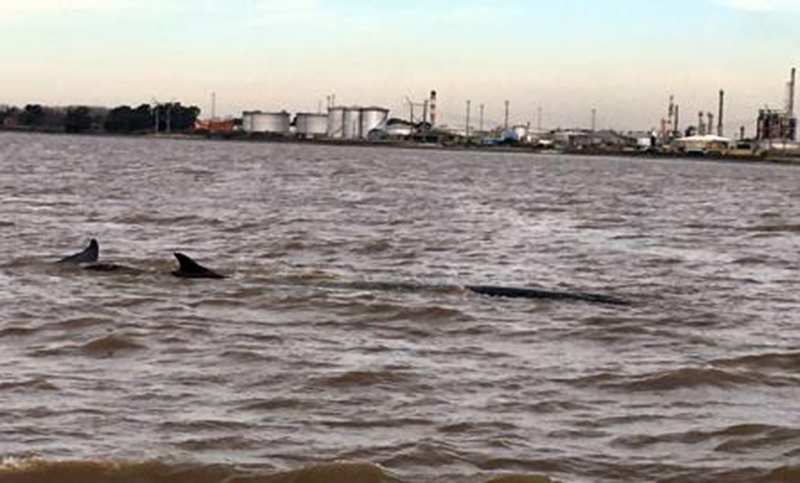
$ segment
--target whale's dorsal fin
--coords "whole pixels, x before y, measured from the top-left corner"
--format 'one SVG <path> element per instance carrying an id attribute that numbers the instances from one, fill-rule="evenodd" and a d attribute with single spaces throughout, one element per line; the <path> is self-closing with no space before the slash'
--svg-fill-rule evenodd
<path id="1" fill-rule="evenodd" d="M 179 268 L 171 273 L 175 276 L 182 278 L 196 278 L 219 279 L 223 279 L 225 277 L 207 268 L 202 266 L 186 255 L 181 253 L 173 253 L 179 263 Z"/>
<path id="2" fill-rule="evenodd" d="M 63 258 L 56 263 L 67 263 L 71 264 L 90 263 L 98 262 L 99 256 L 99 245 L 96 239 L 91 239 L 88 246 L 82 251 L 73 255 Z"/>

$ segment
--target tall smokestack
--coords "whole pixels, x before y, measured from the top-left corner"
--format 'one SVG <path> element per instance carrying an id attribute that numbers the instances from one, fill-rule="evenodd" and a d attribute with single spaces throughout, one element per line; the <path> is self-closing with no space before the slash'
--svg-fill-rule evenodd
<path id="1" fill-rule="evenodd" d="M 796 74 L 796 68 L 792 68 L 789 86 L 789 92 L 788 109 L 787 109 L 789 116 L 794 116 L 795 100 Z"/>
<path id="2" fill-rule="evenodd" d="M 677 103 L 674 107 L 674 132 L 677 133 L 678 138 L 682 136 L 680 125 L 680 107 Z"/>
<path id="3" fill-rule="evenodd" d="M 437 118 L 437 92 L 435 91 L 431 91 L 430 98 L 430 121 L 431 127 L 435 127 Z"/>
<path id="4" fill-rule="evenodd" d="M 724 137 L 724 120 L 723 122 L 724 110 L 725 94 L 724 90 L 720 90 L 719 95 L 719 107 L 718 120 L 717 133 L 719 137 Z"/>

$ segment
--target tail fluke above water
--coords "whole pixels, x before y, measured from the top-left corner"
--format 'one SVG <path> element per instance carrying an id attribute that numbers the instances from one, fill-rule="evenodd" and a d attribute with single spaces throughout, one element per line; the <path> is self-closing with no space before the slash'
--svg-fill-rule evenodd
<path id="1" fill-rule="evenodd" d="M 596 303 L 614 305 L 630 305 L 629 301 L 610 296 L 599 294 L 580 292 L 563 292 L 540 289 L 512 287 L 490 286 L 466 286 L 465 289 L 475 293 L 492 297 L 531 299 L 566 300 L 582 301 Z"/>
<path id="2" fill-rule="evenodd" d="M 204 267 L 186 255 L 181 253 L 173 253 L 179 263 L 178 269 L 172 272 L 173 275 L 180 278 L 214 279 L 224 279 L 226 277 L 217 273 L 210 269 Z"/>
<path id="3" fill-rule="evenodd" d="M 99 245 L 96 239 L 91 239 L 88 246 L 82 251 L 73 255 L 63 258 L 56 263 L 74 264 L 89 263 L 94 263 L 98 261 L 99 257 Z"/>

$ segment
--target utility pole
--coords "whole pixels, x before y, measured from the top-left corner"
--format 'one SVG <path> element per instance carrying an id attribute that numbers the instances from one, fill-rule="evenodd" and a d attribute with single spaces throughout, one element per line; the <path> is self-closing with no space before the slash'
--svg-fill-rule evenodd
<path id="1" fill-rule="evenodd" d="M 437 120 L 437 91 L 432 90 L 430 94 L 429 102 L 430 110 L 430 122 L 431 128 L 435 128 Z"/>
<path id="2" fill-rule="evenodd" d="M 677 124 L 675 121 L 675 99 L 674 95 L 670 95 L 669 101 L 668 116 L 668 124 L 673 133 L 677 130 L 676 126 Z"/>
<path id="3" fill-rule="evenodd" d="M 172 106 L 173 102 L 171 100 L 167 105 L 167 120 L 166 131 L 168 135 L 171 134 L 171 114 Z"/>
<path id="4" fill-rule="evenodd" d="M 479 129 L 482 134 L 484 131 L 484 113 L 485 105 L 481 103 L 480 108 L 480 120 Z"/>
<path id="5" fill-rule="evenodd" d="M 470 135 L 470 123 L 471 105 L 471 101 L 467 99 L 466 104 L 466 131 L 465 129 L 467 141 L 469 141 Z"/>
<path id="6" fill-rule="evenodd" d="M 541 106 L 540 105 L 537 109 L 537 129 L 540 133 L 542 130 L 542 118 L 543 110 Z"/>
<path id="7" fill-rule="evenodd" d="M 415 104 L 410 98 L 406 97 L 406 101 L 409 106 L 409 116 L 410 114 L 409 122 L 412 124 L 416 123 L 415 122 L 415 111 L 414 113 Z"/>
<path id="8" fill-rule="evenodd" d="M 159 121 L 160 121 L 159 117 L 160 105 L 158 101 L 154 98 L 153 97 L 154 111 L 154 122 L 155 120 L 154 129 L 154 133 L 158 135 L 159 129 Z"/>

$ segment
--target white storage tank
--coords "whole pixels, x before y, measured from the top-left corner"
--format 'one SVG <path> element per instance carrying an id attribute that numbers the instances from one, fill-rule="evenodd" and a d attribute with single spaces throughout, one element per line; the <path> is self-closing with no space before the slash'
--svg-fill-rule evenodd
<path id="1" fill-rule="evenodd" d="M 361 107 L 349 107 L 345 109 L 344 116 L 343 137 L 349 140 L 362 139 L 361 126 Z"/>
<path id="2" fill-rule="evenodd" d="M 327 133 L 328 137 L 335 139 L 358 140 L 367 140 L 371 130 L 384 126 L 388 118 L 389 110 L 384 108 L 376 107 L 363 107 L 357 106 L 347 107 L 337 106 L 329 109 L 328 120 L 328 129 Z"/>
<path id="3" fill-rule="evenodd" d="M 329 116 L 325 114 L 302 113 L 298 113 L 295 118 L 295 130 L 297 135 L 303 137 L 317 137 L 326 135 L 328 131 Z"/>
<path id="4" fill-rule="evenodd" d="M 243 113 L 243 128 L 245 132 L 254 133 L 289 134 L 290 130 L 290 123 L 291 119 L 289 113 L 284 111 L 280 112 L 271 112 L 252 111 Z"/>
<path id="5" fill-rule="evenodd" d="M 360 127 L 359 138 L 367 139 L 370 132 L 374 129 L 384 126 L 388 120 L 389 110 L 381 107 L 366 107 L 360 109 Z"/>
<path id="6" fill-rule="evenodd" d="M 328 112 L 327 125 L 327 137 L 335 139 L 340 139 L 344 138 L 344 124 L 346 108 L 342 107 L 331 107 Z"/>

